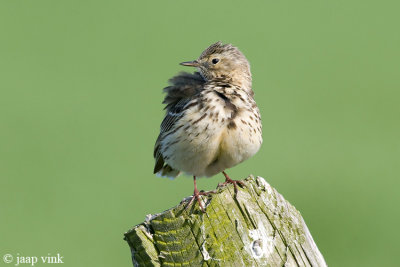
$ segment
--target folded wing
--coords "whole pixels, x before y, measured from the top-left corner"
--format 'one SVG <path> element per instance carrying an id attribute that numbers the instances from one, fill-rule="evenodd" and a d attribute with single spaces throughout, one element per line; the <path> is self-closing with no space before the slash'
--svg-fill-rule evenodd
<path id="1" fill-rule="evenodd" d="M 165 164 L 161 149 L 161 143 L 164 137 L 173 129 L 175 124 L 178 122 L 185 112 L 184 108 L 187 103 L 192 100 L 194 96 L 198 94 L 203 88 L 205 81 L 201 75 L 197 72 L 192 74 L 183 72 L 169 80 L 171 86 L 165 87 L 163 91 L 167 94 L 163 102 L 166 106 L 166 114 L 161 124 L 160 133 L 155 143 L 154 152 L 155 163 L 154 172 L 161 176 L 171 177 L 175 177 L 179 175 L 180 171 L 174 169 L 166 163 Z"/>

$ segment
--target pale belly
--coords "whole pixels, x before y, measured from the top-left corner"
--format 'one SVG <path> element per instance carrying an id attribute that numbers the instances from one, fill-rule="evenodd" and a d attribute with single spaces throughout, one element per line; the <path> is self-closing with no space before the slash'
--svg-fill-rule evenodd
<path id="1" fill-rule="evenodd" d="M 182 127 L 172 134 L 168 135 L 162 142 L 164 160 L 173 168 L 184 172 L 190 175 L 200 176 L 212 176 L 236 165 L 253 156 L 259 149 L 262 142 L 260 121 L 250 120 L 250 114 L 246 114 L 247 111 L 242 111 L 240 115 L 233 119 L 221 117 L 213 120 L 209 118 L 205 117 L 199 120 L 203 114 L 193 114 L 197 116 L 189 120 L 181 122 Z"/>

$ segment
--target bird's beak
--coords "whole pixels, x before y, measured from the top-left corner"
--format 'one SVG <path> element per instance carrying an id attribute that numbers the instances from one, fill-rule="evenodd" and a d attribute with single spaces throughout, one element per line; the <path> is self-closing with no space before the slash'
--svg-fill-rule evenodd
<path id="1" fill-rule="evenodd" d="M 199 66 L 199 62 L 196 60 L 192 61 L 189 61 L 180 63 L 180 65 L 186 66 L 197 67 Z"/>

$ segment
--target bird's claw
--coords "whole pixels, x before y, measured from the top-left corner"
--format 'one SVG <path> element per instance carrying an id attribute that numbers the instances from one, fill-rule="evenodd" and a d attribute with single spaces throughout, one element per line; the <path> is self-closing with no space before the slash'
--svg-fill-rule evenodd
<path id="1" fill-rule="evenodd" d="M 202 212 L 205 213 L 205 209 L 204 208 L 200 197 L 201 195 L 206 196 L 216 193 L 216 191 L 215 190 L 211 191 L 199 191 L 195 189 L 193 195 L 192 195 L 190 200 L 188 204 L 186 205 L 185 210 L 187 210 L 192 204 L 195 199 L 196 199 Z"/>
<path id="2" fill-rule="evenodd" d="M 222 173 L 224 174 L 226 181 L 218 185 L 218 187 L 226 186 L 228 184 L 233 184 L 234 188 L 234 189 L 235 197 L 238 191 L 237 186 L 238 183 L 241 187 L 246 187 L 246 185 L 243 181 L 237 180 L 233 180 L 224 172 Z"/>

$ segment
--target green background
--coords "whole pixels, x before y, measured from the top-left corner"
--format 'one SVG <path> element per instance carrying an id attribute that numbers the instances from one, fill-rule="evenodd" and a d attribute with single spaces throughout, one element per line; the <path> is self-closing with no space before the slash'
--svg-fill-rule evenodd
<path id="1" fill-rule="evenodd" d="M 64 257 L 64 266 L 132 266 L 128 246 L 122 239 L 124 232 L 144 220 L 146 214 L 160 212 L 173 206 L 193 192 L 192 180 L 184 176 L 174 181 L 159 178 L 152 174 L 153 166 L 152 150 L 163 115 L 162 90 L 171 76 L 184 69 L 178 62 L 195 59 L 210 44 L 219 40 L 232 43 L 240 48 L 251 62 L 256 100 L 262 113 L 264 143 L 258 155 L 227 172 L 235 179 L 244 178 L 250 173 L 262 176 L 301 211 L 319 248 L 330 266 L 396 266 L 399 249 L 400 157 L 399 120 L 400 58 L 399 5 L 384 1 L 165 1 L 144 3 L 144 1 L 12 1 L 0 0 L 0 255 L 41 256 L 60 254 Z M 224 177 L 219 175 L 210 179 L 200 179 L 200 189 L 213 189 Z"/>

